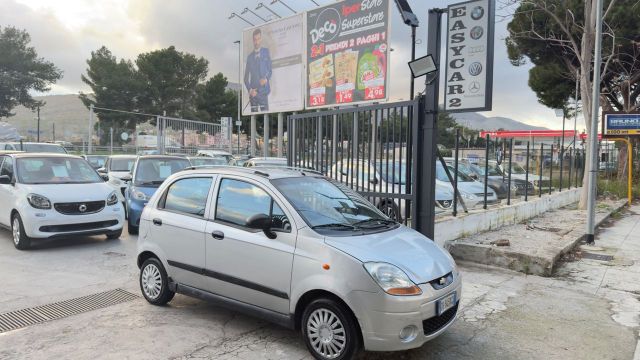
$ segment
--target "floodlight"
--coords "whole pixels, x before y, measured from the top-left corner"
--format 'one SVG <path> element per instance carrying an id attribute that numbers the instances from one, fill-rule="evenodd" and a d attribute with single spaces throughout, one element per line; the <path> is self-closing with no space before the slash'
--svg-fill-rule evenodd
<path id="1" fill-rule="evenodd" d="M 413 77 L 415 78 L 434 72 L 438 70 L 433 58 L 431 54 L 422 57 L 414 60 L 408 63 L 412 73 Z"/>

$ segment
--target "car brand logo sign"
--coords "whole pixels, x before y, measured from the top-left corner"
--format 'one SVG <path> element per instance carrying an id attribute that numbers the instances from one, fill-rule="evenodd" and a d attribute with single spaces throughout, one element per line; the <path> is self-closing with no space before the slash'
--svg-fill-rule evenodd
<path id="1" fill-rule="evenodd" d="M 471 64 L 470 65 L 468 70 L 470 75 L 475 76 L 479 75 L 482 71 L 482 64 L 479 62 L 475 62 Z"/>
<path id="2" fill-rule="evenodd" d="M 472 11 L 471 13 L 471 17 L 473 20 L 477 20 L 481 19 L 484 14 L 484 8 L 480 6 L 476 6 Z"/>
<path id="3" fill-rule="evenodd" d="M 441 285 L 445 285 L 446 283 L 446 279 L 447 278 L 443 277 L 439 279 L 439 284 Z"/>
<path id="4" fill-rule="evenodd" d="M 481 88 L 480 83 L 476 81 L 474 81 L 470 84 L 469 89 L 469 91 L 472 93 L 477 93 Z"/>
<path id="5" fill-rule="evenodd" d="M 479 26 L 476 26 L 472 28 L 470 32 L 470 35 L 472 39 L 476 40 L 481 38 L 484 32 L 483 28 Z"/>
<path id="6" fill-rule="evenodd" d="M 82 213 L 86 212 L 87 208 L 88 207 L 84 204 L 81 204 L 78 208 L 78 210 Z"/>

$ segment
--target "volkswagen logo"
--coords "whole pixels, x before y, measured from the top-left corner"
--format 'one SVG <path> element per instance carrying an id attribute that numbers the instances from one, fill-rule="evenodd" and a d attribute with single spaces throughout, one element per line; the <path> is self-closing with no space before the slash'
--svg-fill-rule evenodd
<path id="1" fill-rule="evenodd" d="M 79 212 L 83 213 L 86 212 L 87 208 L 87 207 L 85 204 L 81 204 L 78 208 Z"/>
<path id="2" fill-rule="evenodd" d="M 475 62 L 471 64 L 470 63 L 468 70 L 470 75 L 475 76 L 479 75 L 482 71 L 482 64 L 479 62 Z"/>

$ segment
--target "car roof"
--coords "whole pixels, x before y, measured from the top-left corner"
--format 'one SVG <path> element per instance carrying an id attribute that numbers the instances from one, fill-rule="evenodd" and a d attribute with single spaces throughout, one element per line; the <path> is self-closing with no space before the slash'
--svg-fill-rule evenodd
<path id="1" fill-rule="evenodd" d="M 257 157 L 249 159 L 251 161 L 282 161 L 286 162 L 287 160 L 287 158 L 271 157 Z"/>
<path id="2" fill-rule="evenodd" d="M 25 145 L 34 145 L 32 144 L 43 145 L 60 146 L 62 145 L 56 143 L 38 142 L 23 142 L 21 143 Z M 9 144 L 15 144 L 17 145 L 22 144 L 19 142 L 9 142 Z"/>
<path id="3" fill-rule="evenodd" d="M 69 154 L 53 153 L 44 153 L 34 152 L 30 153 L 24 152 L 17 152 L 8 154 L 6 154 L 15 158 L 30 158 L 49 157 L 72 158 L 76 158 L 81 159 L 81 157 L 76 155 Z"/>
<path id="4" fill-rule="evenodd" d="M 167 155 L 141 155 L 137 158 L 141 160 L 144 159 L 178 159 L 187 160 L 187 158 L 183 156 Z"/>
<path id="5" fill-rule="evenodd" d="M 216 174 L 239 175 L 255 175 L 271 179 L 290 178 L 306 176 L 317 177 L 324 177 L 323 175 L 312 170 L 283 167 L 268 167 L 268 166 L 257 168 L 249 167 L 249 168 L 233 166 L 218 166 L 200 167 L 194 166 L 181 171 L 181 173 L 194 174 Z"/>
<path id="6" fill-rule="evenodd" d="M 116 155 L 111 155 L 108 157 L 113 158 L 137 158 L 138 156 L 139 155 L 127 154 L 120 154 Z"/>

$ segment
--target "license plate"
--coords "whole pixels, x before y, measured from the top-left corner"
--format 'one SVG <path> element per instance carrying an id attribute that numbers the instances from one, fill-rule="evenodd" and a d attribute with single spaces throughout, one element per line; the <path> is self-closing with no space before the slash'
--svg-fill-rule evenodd
<path id="1" fill-rule="evenodd" d="M 438 300 L 437 301 L 436 306 L 437 304 L 437 312 L 438 316 L 442 315 L 444 312 L 453 307 L 456 303 L 456 294 L 457 293 L 453 292 Z"/>

